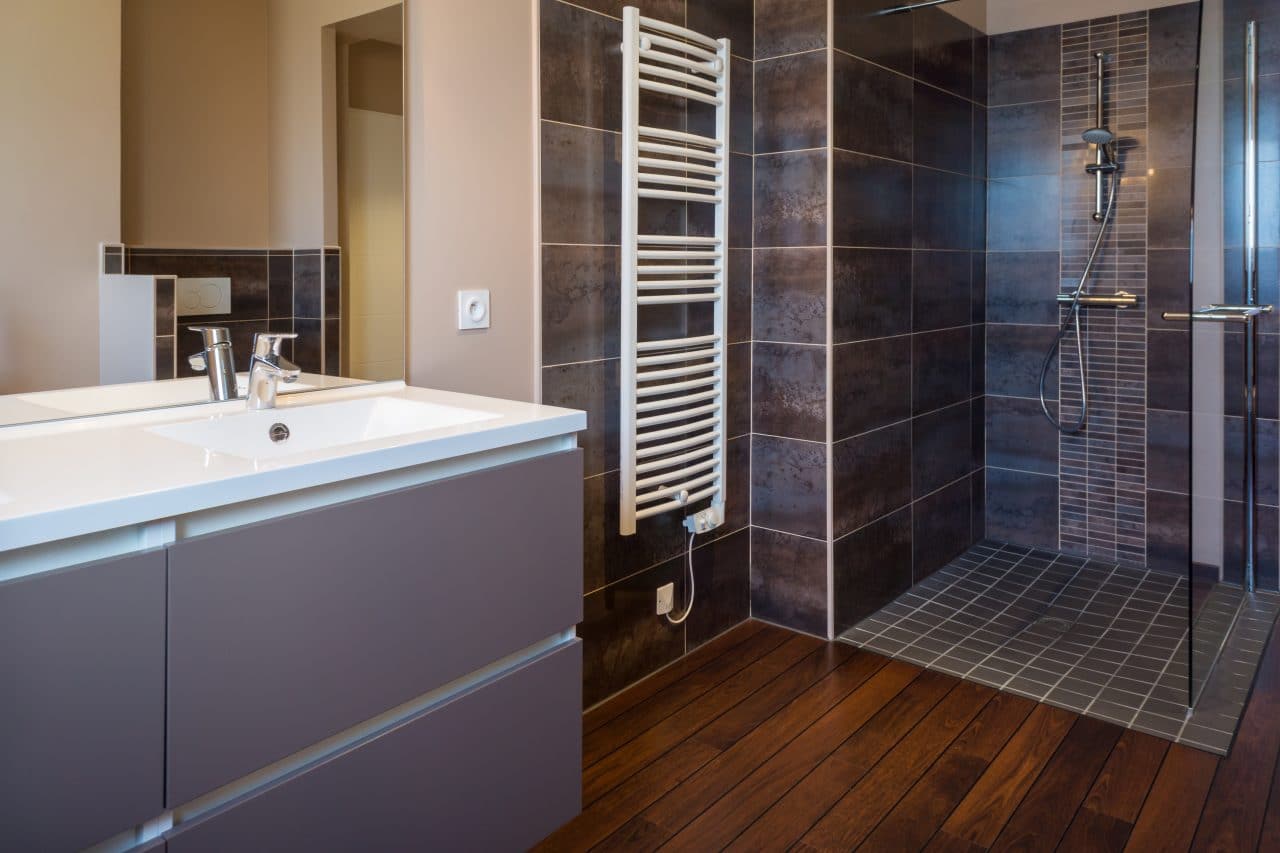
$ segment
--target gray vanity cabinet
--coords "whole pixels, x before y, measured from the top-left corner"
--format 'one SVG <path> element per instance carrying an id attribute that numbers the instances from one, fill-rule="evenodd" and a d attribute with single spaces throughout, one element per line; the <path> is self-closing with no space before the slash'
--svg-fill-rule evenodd
<path id="1" fill-rule="evenodd" d="M 582 618 L 582 451 L 570 450 L 180 542 L 169 549 L 166 804 L 178 805 L 576 625 Z M 522 714 L 513 695 L 506 711 L 513 724 Z M 476 726 L 479 731 L 499 731 L 505 724 Z"/>
<path id="2" fill-rule="evenodd" d="M 580 699 L 581 645 L 577 640 L 528 662 L 498 680 L 481 685 L 298 773 L 172 830 L 167 835 L 169 853 L 221 853 L 243 850 L 304 851 L 311 853 L 399 850 L 482 851 L 525 850 L 578 813 L 580 798 Z"/>
<path id="3" fill-rule="evenodd" d="M 110 837 L 158 814 L 163 808 L 165 647 L 165 553 L 161 550 L 0 582 L 0 850 L 75 850 Z"/>

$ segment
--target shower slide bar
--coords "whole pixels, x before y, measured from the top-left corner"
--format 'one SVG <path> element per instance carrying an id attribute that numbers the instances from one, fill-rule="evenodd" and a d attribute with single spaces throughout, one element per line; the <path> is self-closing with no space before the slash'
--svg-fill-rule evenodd
<path id="1" fill-rule="evenodd" d="M 701 531 L 722 523 L 725 503 L 726 418 L 726 297 L 730 44 L 683 27 L 643 16 L 630 5 L 623 10 L 622 257 L 620 433 L 620 534 L 633 535 L 639 520 L 675 510 L 687 510 L 710 498 L 709 512 L 698 516 Z M 640 233 L 642 205 L 658 201 L 710 206 L 714 221 L 713 234 L 695 235 Z M 714 107 L 713 136 L 640 124 L 641 94 L 682 98 L 694 112 Z M 668 338 L 640 339 L 646 310 L 685 308 L 684 325 L 698 325 L 711 333 Z"/>

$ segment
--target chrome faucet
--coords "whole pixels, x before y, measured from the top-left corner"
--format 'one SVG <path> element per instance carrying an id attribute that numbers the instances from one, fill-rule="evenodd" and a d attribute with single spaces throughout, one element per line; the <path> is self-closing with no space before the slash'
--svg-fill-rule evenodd
<path id="1" fill-rule="evenodd" d="M 301 373 L 300 367 L 282 357 L 280 350 L 283 341 L 297 338 L 297 333 L 256 333 L 254 340 L 254 348 L 249 370 L 247 405 L 250 410 L 270 409 L 275 407 L 278 382 L 293 383 Z"/>
<path id="2" fill-rule="evenodd" d="M 235 399 L 238 395 L 233 353 L 228 327 L 189 327 L 190 331 L 203 334 L 204 349 L 188 357 L 191 368 L 197 372 L 207 371 L 210 387 L 210 399 L 215 402 Z"/>

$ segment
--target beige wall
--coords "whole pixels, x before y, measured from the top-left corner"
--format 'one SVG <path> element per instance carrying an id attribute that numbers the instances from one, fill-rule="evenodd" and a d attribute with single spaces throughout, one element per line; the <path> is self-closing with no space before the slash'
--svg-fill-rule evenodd
<path id="1" fill-rule="evenodd" d="M 0 258 L 0 393 L 91 385 L 98 382 L 97 288 L 97 242 L 120 239 L 120 1 L 116 0 L 10 0 L 4 4 L 5 45 L 0 54 Z"/>
<path id="2" fill-rule="evenodd" d="M 131 245 L 246 248 L 268 245 L 268 87 L 267 0 L 124 0 L 122 41 L 123 241 Z"/>
<path id="3" fill-rule="evenodd" d="M 408 126 L 409 341 L 408 378 L 412 384 L 529 400 L 535 396 L 536 185 L 535 0 L 409 0 L 406 32 L 408 76 L 406 118 Z M 456 330 L 456 291 L 484 287 L 492 291 L 492 329 L 465 333 Z"/>
<path id="4" fill-rule="evenodd" d="M 322 31 L 325 26 L 392 5 L 388 0 L 268 0 L 268 37 L 270 46 L 269 145 L 269 242 L 274 247 L 313 247 L 325 242 L 337 243 L 337 224 L 335 216 L 326 217 L 326 180 L 333 181 L 331 168 L 326 179 L 325 150 L 322 135 L 333 123 L 326 124 L 324 41 Z"/>
<path id="5" fill-rule="evenodd" d="M 1189 0 L 1074 0 L 1068 3 L 1061 0 L 987 0 L 987 32 L 993 34 L 1066 23 L 1172 5 L 1178 5 Z"/>

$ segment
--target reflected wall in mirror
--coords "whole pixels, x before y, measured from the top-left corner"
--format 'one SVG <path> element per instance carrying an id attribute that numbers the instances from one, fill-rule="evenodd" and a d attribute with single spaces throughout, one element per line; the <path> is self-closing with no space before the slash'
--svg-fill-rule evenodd
<path id="1" fill-rule="evenodd" d="M 0 105 L 23 135 L 7 143 L 0 179 L 7 189 L 0 243 L 9 262 L 0 282 L 0 424 L 171 404 L 205 402 L 209 386 L 189 357 L 203 346 L 191 326 L 227 327 L 239 372 L 246 371 L 256 332 L 296 332 L 283 353 L 303 369 L 302 390 L 349 380 L 396 380 L 404 377 L 404 163 L 402 6 L 372 0 L 19 0 L 6 13 L 23 38 L 0 59 Z M 128 383 L 128 389 L 74 393 L 64 389 Z M 163 389 L 143 389 L 139 382 L 169 382 Z"/>

